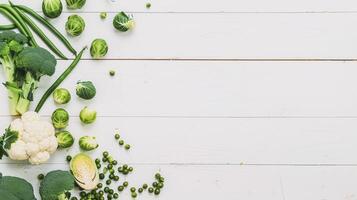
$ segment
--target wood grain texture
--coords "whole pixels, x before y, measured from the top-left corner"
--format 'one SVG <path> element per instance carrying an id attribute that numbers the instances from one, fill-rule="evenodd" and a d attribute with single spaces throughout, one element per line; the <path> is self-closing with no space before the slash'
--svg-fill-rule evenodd
<path id="1" fill-rule="evenodd" d="M 357 84 L 355 76 L 357 70 L 355 62 L 236 62 L 148 61 L 87 61 L 83 60 L 61 87 L 69 88 L 74 99 L 66 106 L 73 116 L 77 116 L 81 108 L 88 105 L 96 109 L 99 116 L 123 116 L 216 117 L 357 117 L 357 109 L 354 105 L 357 100 L 357 92 L 351 88 Z M 75 95 L 75 85 L 78 80 L 91 80 L 97 86 L 98 95 L 91 101 L 82 101 Z M 71 61 L 60 61 L 57 68 L 57 72 L 51 79 L 44 77 L 36 94 L 37 101 L 45 90 L 68 65 Z M 53 102 L 52 98 L 48 99 L 41 113 L 49 116 L 57 106 Z M 0 98 L 0 116 L 8 115 L 7 106 L 8 102 L 6 98 Z M 108 72 L 112 69 L 116 70 L 116 76 L 110 77 Z M 2 88 L 0 95 L 6 97 L 6 91 Z M 33 102 L 33 107 L 38 103 Z M 3 76 L 1 73 L 0 77 L 1 81 Z"/>
<path id="2" fill-rule="evenodd" d="M 117 12 L 122 10 L 134 12 L 342 12 L 340 11 L 354 12 L 357 4 L 354 0 L 342 0 L 338 1 L 332 0 L 302 0 L 298 1 L 290 0 L 272 0 L 268 1 L 264 0 L 227 0 L 213 1 L 197 0 L 193 1 L 187 0 L 183 0 L 179 1 L 175 0 L 167 0 L 163 1 L 159 0 L 138 0 L 134 1 L 130 0 L 93 0 L 87 1 L 86 5 L 80 10 L 68 10 L 71 12 L 95 12 L 102 11 Z M 13 0 L 13 2 L 18 2 L 32 7 L 41 12 L 41 0 L 33 0 L 29 1 L 19 0 Z M 152 5 L 151 9 L 146 9 L 145 5 L 149 1 Z M 66 8 L 64 12 L 68 12 Z"/>
<path id="3" fill-rule="evenodd" d="M 76 137 L 76 142 L 70 150 L 62 150 L 56 153 L 49 162 L 54 163 L 65 163 L 65 155 L 75 155 L 79 150 L 78 139 L 85 135 L 95 136 L 101 148 L 90 153 L 94 157 L 99 157 L 104 150 L 112 152 L 113 156 L 123 162 L 146 164 L 165 164 L 169 163 L 186 164 L 214 164 L 221 165 L 228 164 L 287 165 L 357 165 L 357 159 L 349 153 L 357 151 L 356 143 L 357 119 L 221 119 L 213 118 L 209 119 L 177 118 L 147 118 L 101 117 L 92 125 L 81 125 L 79 117 L 71 117 L 70 125 L 67 129 Z M 119 130 L 123 140 L 132 146 L 129 152 L 123 149 L 114 138 L 114 129 Z M 6 127 L 11 119 L 6 117 L 0 117 L 0 127 Z M 7 159 L 0 162 L 5 163 L 12 162 Z"/>
<path id="4" fill-rule="evenodd" d="M 128 180 L 132 186 L 138 186 L 145 182 L 150 184 L 153 180 L 153 174 L 160 170 L 166 179 L 165 186 L 159 198 L 144 193 L 138 197 L 142 199 L 178 200 L 185 199 L 219 199 L 224 198 L 228 200 L 244 199 L 255 200 L 267 199 L 276 200 L 282 200 L 287 199 L 291 200 L 310 199 L 341 199 L 356 200 L 356 192 L 355 188 L 357 177 L 357 173 L 356 168 L 352 167 L 276 167 L 218 166 L 193 166 L 171 165 L 134 165 L 135 170 L 135 174 L 129 176 L 124 180 Z M 13 175 L 20 176 L 30 181 L 34 184 L 36 192 L 39 184 L 36 178 L 37 174 L 60 168 L 65 169 L 69 166 L 62 164 L 47 165 L 38 166 L 8 165 L 0 165 L 0 172 L 6 171 L 5 175 Z M 121 194 L 121 199 L 129 199 L 130 192 L 126 191 Z"/>
<path id="5" fill-rule="evenodd" d="M 85 13 L 81 14 L 87 23 L 86 30 L 81 36 L 70 39 L 77 49 L 90 45 L 95 38 L 105 38 L 109 46 L 109 51 L 105 59 L 352 59 L 356 57 L 354 37 L 357 33 L 355 26 L 357 13 L 262 13 L 258 14 L 250 13 L 231 13 L 227 14 L 217 13 L 179 13 L 138 13 L 134 15 L 137 25 L 133 31 L 122 33 L 115 30 L 112 25 L 114 14 L 110 14 L 105 21 L 101 20 L 98 13 Z M 64 25 L 69 14 L 67 13 L 59 19 L 52 20 L 53 24 L 64 33 Z M 84 57 L 90 59 L 88 51 Z M 50 36 L 57 43 L 59 42 Z"/>

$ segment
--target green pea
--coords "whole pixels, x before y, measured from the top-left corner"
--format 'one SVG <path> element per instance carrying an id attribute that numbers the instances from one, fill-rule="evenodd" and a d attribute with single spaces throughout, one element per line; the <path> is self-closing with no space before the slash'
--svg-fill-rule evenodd
<path id="1" fill-rule="evenodd" d="M 96 158 L 95 161 L 96 164 L 100 164 L 100 159 L 98 158 Z"/>
<path id="2" fill-rule="evenodd" d="M 126 165 L 125 163 L 122 167 L 123 169 L 127 169 L 128 167 L 127 163 Z"/>
<path id="3" fill-rule="evenodd" d="M 103 184 L 102 186 L 102 183 L 98 183 L 97 186 L 97 188 L 102 188 Z"/>
<path id="4" fill-rule="evenodd" d="M 100 169 L 101 168 L 101 164 L 96 164 L 97 169 Z"/>
<path id="5" fill-rule="evenodd" d="M 160 183 L 158 183 L 157 187 L 161 189 L 162 187 L 163 189 L 164 185 L 161 181 Z"/>
<path id="6" fill-rule="evenodd" d="M 112 164 L 108 164 L 107 167 L 108 169 L 112 169 L 113 167 L 113 165 Z"/>
<path id="7" fill-rule="evenodd" d="M 114 193 L 113 196 L 114 199 L 117 199 L 119 197 L 118 193 Z"/>
<path id="8" fill-rule="evenodd" d="M 137 192 L 136 194 L 135 192 L 131 194 L 132 198 L 136 198 L 137 196 Z"/>
<path id="9" fill-rule="evenodd" d="M 99 179 L 103 180 L 105 177 L 106 176 L 102 173 L 99 174 Z"/>
<path id="10" fill-rule="evenodd" d="M 148 191 L 149 193 L 153 193 L 154 192 L 154 188 L 150 187 L 149 186 Z"/>
<path id="11" fill-rule="evenodd" d="M 107 197 L 108 200 L 109 200 L 113 198 L 113 195 L 112 194 L 108 194 Z"/>
<path id="12" fill-rule="evenodd" d="M 107 180 L 106 183 L 108 185 L 112 184 L 111 183 L 111 180 Z"/>
<path id="13" fill-rule="evenodd" d="M 126 150 L 129 150 L 131 146 L 128 144 L 126 144 L 125 147 Z"/>
<path id="14" fill-rule="evenodd" d="M 152 186 L 156 188 L 158 185 L 158 183 L 157 182 L 153 182 L 152 185 Z"/>
<path id="15" fill-rule="evenodd" d="M 72 159 L 72 158 L 69 154 L 67 157 L 66 155 L 66 159 L 69 163 Z"/>
<path id="16" fill-rule="evenodd" d="M 160 173 L 156 173 L 155 176 L 156 179 L 159 180 L 161 176 L 161 174 Z"/>
<path id="17" fill-rule="evenodd" d="M 142 187 L 144 188 L 142 189 L 147 189 L 148 187 L 149 186 L 145 183 L 145 185 L 144 183 Z"/>
<path id="18" fill-rule="evenodd" d="M 120 191 L 120 192 L 124 190 L 124 186 L 118 186 L 118 191 Z"/>
<path id="19" fill-rule="evenodd" d="M 103 155 L 106 159 L 109 155 L 109 154 L 106 150 L 104 153 L 103 151 Z"/>
<path id="20" fill-rule="evenodd" d="M 117 181 L 119 180 L 119 176 L 114 176 L 114 180 Z"/>
<path id="21" fill-rule="evenodd" d="M 117 141 L 120 137 L 120 135 L 119 134 L 115 134 L 115 139 L 117 139 Z M 114 73 L 115 73 L 115 72 L 114 71 Z"/>
<path id="22" fill-rule="evenodd" d="M 140 193 L 144 192 L 143 191 L 143 188 L 139 188 L 138 191 Z"/>
<path id="23" fill-rule="evenodd" d="M 86 197 L 86 192 L 82 191 L 81 193 L 80 191 L 80 197 Z"/>
<path id="24" fill-rule="evenodd" d="M 129 167 L 128 169 L 130 173 L 131 172 L 133 171 L 133 167 Z"/>
<path id="25" fill-rule="evenodd" d="M 119 140 L 119 145 L 124 145 L 124 140 Z"/>
<path id="26" fill-rule="evenodd" d="M 130 184 L 126 181 L 124 183 L 123 181 L 123 186 L 126 187 Z"/>
<path id="27" fill-rule="evenodd" d="M 159 182 L 163 183 L 164 181 L 164 177 L 160 177 Z"/>
<path id="28" fill-rule="evenodd" d="M 130 190 L 131 192 L 135 192 L 136 190 L 136 188 L 135 187 L 131 187 Z"/>
<path id="29" fill-rule="evenodd" d="M 102 196 L 104 195 L 104 192 L 101 190 L 97 193 Z"/>
<path id="30" fill-rule="evenodd" d="M 43 175 L 45 174 L 40 174 L 37 176 L 38 180 L 43 180 L 45 176 Z"/>
<path id="31" fill-rule="evenodd" d="M 109 194 L 113 194 L 114 192 L 113 188 L 112 190 L 111 188 L 109 191 Z"/>
<path id="32" fill-rule="evenodd" d="M 119 163 L 115 160 L 114 160 L 110 163 L 113 165 L 117 165 Z"/>
<path id="33" fill-rule="evenodd" d="M 104 190 L 105 193 L 108 193 L 110 189 L 109 187 L 105 187 Z"/>
<path id="34" fill-rule="evenodd" d="M 160 189 L 158 188 L 156 188 L 154 192 L 155 195 L 159 195 L 160 193 Z"/>
<path id="35" fill-rule="evenodd" d="M 118 172 L 123 172 L 123 168 L 122 167 L 118 167 Z"/>

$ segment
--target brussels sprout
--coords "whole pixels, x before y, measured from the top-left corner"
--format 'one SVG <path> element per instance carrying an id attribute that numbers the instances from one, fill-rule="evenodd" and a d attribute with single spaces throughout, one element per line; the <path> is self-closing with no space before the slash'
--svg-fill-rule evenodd
<path id="1" fill-rule="evenodd" d="M 69 120 L 69 116 L 68 112 L 65 109 L 61 108 L 57 108 L 53 113 L 51 118 L 52 120 L 53 126 L 58 129 L 66 128 L 68 125 Z"/>
<path id="2" fill-rule="evenodd" d="M 69 91 L 67 89 L 63 88 L 60 88 L 56 89 L 53 93 L 53 97 L 54 101 L 58 104 L 67 104 L 71 99 L 71 95 Z"/>
<path id="3" fill-rule="evenodd" d="M 98 59 L 105 56 L 107 54 L 108 50 L 108 46 L 105 40 L 103 39 L 96 39 L 91 43 L 90 52 L 91 56 L 96 59 Z"/>
<path id="4" fill-rule="evenodd" d="M 96 119 L 96 114 L 97 114 L 95 110 L 89 109 L 88 107 L 84 107 L 80 112 L 80 119 L 83 123 L 88 124 L 93 123 Z"/>
<path id="5" fill-rule="evenodd" d="M 61 0 L 43 0 L 42 6 L 42 10 L 45 16 L 49 17 L 50 18 L 55 18 L 61 15 L 63 7 L 62 4 Z"/>
<path id="6" fill-rule="evenodd" d="M 98 144 L 95 137 L 91 136 L 84 136 L 79 139 L 79 145 L 82 150 L 88 151 L 96 149 L 99 145 Z"/>
<path id="7" fill-rule="evenodd" d="M 66 0 L 67 8 L 70 9 L 80 9 L 85 5 L 86 1 L 87 0 Z"/>
<path id="8" fill-rule="evenodd" d="M 99 183 L 99 177 L 95 162 L 93 160 L 90 156 L 84 153 L 80 153 L 73 157 L 73 158 L 70 163 L 70 168 L 73 175 L 74 176 L 77 183 L 82 189 L 87 190 L 92 190 L 97 188 L 97 184 Z"/>
<path id="9" fill-rule="evenodd" d="M 135 22 L 132 17 L 127 15 L 126 13 L 122 12 L 120 12 L 114 17 L 113 22 L 113 26 L 118 30 L 122 32 L 125 32 L 135 27 Z"/>
<path id="10" fill-rule="evenodd" d="M 74 142 L 74 138 L 71 134 L 70 132 L 66 131 L 60 131 L 55 134 L 56 137 L 58 142 L 58 146 L 61 148 L 68 148 L 72 146 Z"/>
<path id="11" fill-rule="evenodd" d="M 66 23 L 65 26 L 67 33 L 71 35 L 72 36 L 78 36 L 84 31 L 85 27 L 85 22 L 82 17 L 81 17 L 78 15 L 70 15 L 68 18 Z"/>
<path id="12" fill-rule="evenodd" d="M 92 99 L 96 94 L 96 89 L 92 82 L 90 81 L 78 81 L 76 87 L 76 94 L 81 98 L 87 100 Z"/>

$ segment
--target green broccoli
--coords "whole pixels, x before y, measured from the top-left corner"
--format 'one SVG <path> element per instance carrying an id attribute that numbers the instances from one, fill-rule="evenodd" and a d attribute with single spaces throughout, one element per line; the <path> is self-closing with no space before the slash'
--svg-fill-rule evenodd
<path id="1" fill-rule="evenodd" d="M 69 191 L 73 189 L 75 185 L 75 180 L 71 173 L 67 171 L 55 170 L 56 171 L 49 172 L 41 182 L 39 191 L 42 199 L 45 200 L 67 200 L 65 193 L 65 192 Z"/>
<path id="2" fill-rule="evenodd" d="M 53 76 L 57 62 L 54 56 L 49 52 L 45 49 L 38 47 L 26 47 L 19 53 L 15 59 L 15 64 L 17 69 L 22 76 L 20 80 L 22 83 L 21 91 L 22 90 L 16 109 L 21 115 L 28 110 L 31 101 L 33 101 L 33 93 L 36 88 L 41 77 L 44 75 Z"/>
<path id="3" fill-rule="evenodd" d="M 16 68 L 14 63 L 14 59 L 17 55 L 17 54 L 23 50 L 25 44 L 28 42 L 26 37 L 13 31 L 5 31 L 0 33 L 0 62 L 2 63 L 5 74 L 6 81 L 7 82 L 3 84 L 8 88 L 8 95 L 10 102 L 10 114 L 13 115 L 19 114 L 17 113 L 16 108 L 19 97 L 18 83 L 16 81 Z"/>
<path id="4" fill-rule="evenodd" d="M 22 114 L 28 110 L 30 102 L 33 100 L 33 93 L 36 88 L 41 77 L 44 75 L 50 76 L 54 74 L 57 61 L 53 55 L 45 49 L 38 47 L 28 47 L 27 45 L 28 41 L 26 37 L 20 33 L 16 33 L 13 31 L 4 31 L 0 33 L 0 61 L 3 66 L 6 78 L 5 86 L 8 90 L 8 94 L 10 102 L 10 114 L 13 115 Z"/>

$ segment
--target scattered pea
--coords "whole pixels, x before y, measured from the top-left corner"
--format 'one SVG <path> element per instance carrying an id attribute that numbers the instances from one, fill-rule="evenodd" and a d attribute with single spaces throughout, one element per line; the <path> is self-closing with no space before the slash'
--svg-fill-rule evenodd
<path id="1" fill-rule="evenodd" d="M 138 197 L 137 196 L 137 192 L 136 194 L 135 192 L 130 195 L 134 198 Z"/>
<path id="2" fill-rule="evenodd" d="M 135 187 L 131 187 L 130 190 L 132 193 L 136 191 L 136 188 Z"/>
<path id="3" fill-rule="evenodd" d="M 154 188 L 150 187 L 149 186 L 148 191 L 149 193 L 153 193 L 154 192 Z"/>
<path id="4" fill-rule="evenodd" d="M 108 185 L 112 184 L 111 183 L 111 180 L 107 180 L 106 183 Z"/>
<path id="5" fill-rule="evenodd" d="M 126 144 L 125 147 L 126 150 L 129 150 L 131 146 L 129 145 L 131 144 Z"/>
<path id="6" fill-rule="evenodd" d="M 45 176 L 43 175 L 45 174 L 40 174 L 37 176 L 38 180 L 43 180 Z"/>
<path id="7" fill-rule="evenodd" d="M 124 140 L 119 140 L 119 145 L 124 145 Z"/>
<path id="8" fill-rule="evenodd" d="M 123 186 L 126 187 L 130 184 L 126 181 L 124 183 L 123 181 Z"/>
<path id="9" fill-rule="evenodd" d="M 145 183 L 146 184 L 143 184 L 142 188 L 145 189 L 149 188 L 147 187 L 149 186 Z"/>
<path id="10" fill-rule="evenodd" d="M 155 195 L 159 195 L 160 193 L 160 189 L 158 188 L 156 188 L 154 192 Z"/>
<path id="11" fill-rule="evenodd" d="M 102 19 L 106 19 L 107 15 L 107 13 L 105 12 L 101 12 L 100 15 L 101 20 Z"/>
<path id="12" fill-rule="evenodd" d="M 139 188 L 138 191 L 140 193 L 144 192 L 143 191 L 143 188 Z"/>
<path id="13" fill-rule="evenodd" d="M 146 3 L 146 8 L 149 9 L 151 8 L 151 3 L 147 2 L 149 3 Z"/>
<path id="14" fill-rule="evenodd" d="M 69 154 L 66 158 L 66 159 L 69 163 L 72 159 L 72 158 Z"/>
<path id="15" fill-rule="evenodd" d="M 124 190 L 124 186 L 118 186 L 118 191 L 120 192 Z"/>
<path id="16" fill-rule="evenodd" d="M 119 134 L 115 134 L 115 139 L 117 139 L 117 141 L 120 137 L 120 135 Z M 111 73 L 112 77 L 115 73 L 115 71 L 113 75 Z M 112 71 L 111 70 L 111 72 L 112 72 Z"/>

